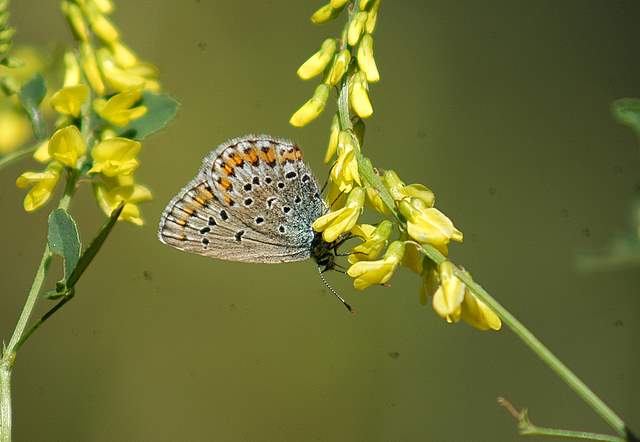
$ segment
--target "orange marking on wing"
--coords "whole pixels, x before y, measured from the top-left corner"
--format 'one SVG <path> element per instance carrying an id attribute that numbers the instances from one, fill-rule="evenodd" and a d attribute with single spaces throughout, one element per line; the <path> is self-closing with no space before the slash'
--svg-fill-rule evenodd
<path id="1" fill-rule="evenodd" d="M 225 195 L 224 198 L 225 203 L 230 206 L 233 206 L 235 203 L 229 195 Z"/>
<path id="2" fill-rule="evenodd" d="M 226 163 L 225 163 L 223 167 L 223 169 L 226 175 L 229 176 L 233 175 L 234 173 L 235 164 L 231 163 L 232 164 Z"/>
<path id="3" fill-rule="evenodd" d="M 295 159 L 297 160 L 301 160 L 303 159 L 303 155 L 301 150 L 296 144 L 294 147 L 294 151 Z"/>
<path id="4" fill-rule="evenodd" d="M 258 159 L 258 155 L 255 148 L 250 148 L 245 151 L 243 157 L 244 160 L 249 162 L 253 167 L 257 166 L 259 161 Z"/>
<path id="5" fill-rule="evenodd" d="M 275 165 L 276 159 L 276 154 L 274 146 L 270 146 L 267 148 L 261 148 L 259 152 L 259 155 L 262 160 L 267 163 L 271 166 Z"/>
<path id="6" fill-rule="evenodd" d="M 221 178 L 218 179 L 218 183 L 222 186 L 225 191 L 229 191 L 233 187 L 230 181 L 230 180 L 221 177 Z"/>

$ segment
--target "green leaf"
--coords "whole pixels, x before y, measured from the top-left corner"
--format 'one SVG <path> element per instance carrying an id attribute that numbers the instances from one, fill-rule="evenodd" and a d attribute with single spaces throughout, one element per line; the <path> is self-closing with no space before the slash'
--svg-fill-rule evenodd
<path id="1" fill-rule="evenodd" d="M 179 104 L 175 99 L 166 94 L 158 94 L 148 91 L 144 91 L 140 104 L 147 107 L 147 111 L 144 116 L 132 121 L 122 129 L 119 135 L 138 140 L 143 139 L 167 126 L 171 120 L 175 117 Z"/>
<path id="2" fill-rule="evenodd" d="M 67 280 L 67 290 L 73 289 L 74 286 L 100 249 L 104 242 L 107 238 L 114 226 L 125 205 L 123 200 L 118 207 L 112 212 L 109 219 L 102 227 L 99 232 L 87 248 L 83 253 L 73 271 Z"/>
<path id="3" fill-rule="evenodd" d="M 23 85 L 18 93 L 21 102 L 31 121 L 36 138 L 41 139 L 45 136 L 45 124 L 38 109 L 46 93 L 46 87 L 44 78 L 42 74 L 38 73 Z"/>
<path id="4" fill-rule="evenodd" d="M 625 98 L 614 101 L 612 106 L 614 117 L 621 123 L 629 126 L 639 133 L 640 133 L 640 99 L 630 98 Z"/>
<path id="5" fill-rule="evenodd" d="M 52 252 L 64 258 L 64 271 L 65 279 L 70 275 L 76 266 L 80 255 L 81 246 L 78 232 L 76 224 L 72 217 L 63 208 L 58 208 L 51 212 L 48 221 L 48 243 Z"/>

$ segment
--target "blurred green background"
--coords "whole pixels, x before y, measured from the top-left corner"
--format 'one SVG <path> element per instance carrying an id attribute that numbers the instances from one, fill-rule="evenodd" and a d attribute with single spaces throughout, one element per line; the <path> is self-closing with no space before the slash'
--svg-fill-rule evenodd
<path id="1" fill-rule="evenodd" d="M 297 80 L 295 70 L 327 37 L 338 33 L 343 21 L 315 27 L 308 20 L 318 1 L 119 1 L 114 17 L 130 47 L 160 67 L 163 87 L 183 103 L 176 122 L 144 143 L 138 178 L 153 189 L 156 200 L 143 206 L 145 227 L 120 224 L 79 285 L 78 296 L 39 331 L 20 352 L 13 379 L 15 441 L 510 441 L 518 439 L 514 420 L 495 404 L 497 395 L 529 408 L 533 421 L 542 425 L 606 432 L 608 428 L 508 330 L 481 333 L 464 324 L 447 325 L 427 306 L 418 305 L 418 278 L 404 270 L 394 278 L 392 287 L 355 292 L 348 277 L 335 273 L 328 278 L 359 312 L 353 318 L 326 292 L 311 262 L 275 266 L 229 263 L 181 253 L 157 242 L 156 225 L 163 206 L 197 171 L 201 158 L 221 141 L 253 131 L 296 139 L 318 177 L 327 173 L 322 164 L 331 112 L 302 130 L 288 126 L 289 115 L 311 94 L 316 83 Z M 376 113 L 367 123 L 365 150 L 378 167 L 396 169 L 407 182 L 423 182 L 436 192 L 439 206 L 465 234 L 465 244 L 452 246 L 452 256 L 527 325 L 635 429 L 640 432 L 639 269 L 584 273 L 575 271 L 576 254 L 601 248 L 616 234 L 627 229 L 628 207 L 640 184 L 637 140 L 631 130 L 614 122 L 609 110 L 612 99 L 640 95 L 640 5 L 634 1 L 503 2 L 384 1 L 376 33 L 376 57 L 382 80 L 370 89 Z M 9 337 L 40 258 L 46 234 L 46 209 L 30 215 L 21 210 L 24 191 L 16 190 L 14 180 L 30 163 L 29 159 L 0 173 L 0 207 L 2 211 L 0 336 Z M 13 0 L 15 41 L 49 47 L 72 41 L 56 0 Z M 86 186 L 72 207 L 86 242 L 104 218 Z"/>

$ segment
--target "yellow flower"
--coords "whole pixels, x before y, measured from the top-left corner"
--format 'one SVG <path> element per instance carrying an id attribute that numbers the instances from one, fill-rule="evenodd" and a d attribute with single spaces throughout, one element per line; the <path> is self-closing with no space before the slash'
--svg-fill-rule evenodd
<path id="1" fill-rule="evenodd" d="M 433 297 L 440 286 L 440 278 L 435 263 L 428 259 L 423 259 L 422 282 L 420 289 L 420 302 L 422 305 L 426 305 L 428 297 Z"/>
<path id="2" fill-rule="evenodd" d="M 340 127 L 338 115 L 334 115 L 331 125 L 330 131 L 330 135 L 326 153 L 324 160 L 325 164 L 331 160 L 335 154 L 338 146 L 338 138 L 340 131 Z"/>
<path id="3" fill-rule="evenodd" d="M 319 116 L 324 109 L 329 95 L 329 86 L 325 84 L 321 84 L 316 89 L 313 96 L 300 108 L 293 114 L 289 121 L 292 126 L 301 127 L 307 124 Z"/>
<path id="4" fill-rule="evenodd" d="M 31 188 L 25 197 L 23 205 L 25 210 L 29 212 L 33 211 L 45 204 L 50 198 L 59 180 L 62 167 L 59 163 L 51 163 L 44 172 L 25 172 L 15 181 L 18 188 L 26 188 L 31 186 Z"/>
<path id="5" fill-rule="evenodd" d="M 426 206 L 433 207 L 435 200 L 435 196 L 431 190 L 420 184 L 405 185 L 398 176 L 394 170 L 389 170 L 384 173 L 382 180 L 391 195 L 395 201 L 399 201 L 407 197 L 413 197 L 422 200 Z"/>
<path id="6" fill-rule="evenodd" d="M 119 32 L 113 23 L 105 15 L 94 9 L 93 10 L 89 9 L 89 22 L 94 32 L 100 39 L 106 43 L 112 43 L 119 39 Z"/>
<path id="7" fill-rule="evenodd" d="M 326 67 L 331 60 L 336 49 L 336 40 L 332 38 L 327 38 L 322 44 L 320 50 L 315 53 L 306 61 L 301 65 L 297 71 L 297 75 L 303 80 L 307 80 L 312 78 L 323 72 Z"/>
<path id="8" fill-rule="evenodd" d="M 367 12 L 361 11 L 355 14 L 350 23 L 347 32 L 347 41 L 349 45 L 353 47 L 357 44 L 359 40 L 366 23 L 367 19 Z"/>
<path id="9" fill-rule="evenodd" d="M 454 322 L 458 322 L 460 318 L 471 325 L 480 330 L 499 330 L 501 327 L 501 320 L 488 306 L 478 299 L 454 273 L 455 267 L 450 261 L 445 261 L 439 265 L 439 276 L 442 283 L 433 296 L 433 306 L 436 313 L 450 323 Z"/>
<path id="10" fill-rule="evenodd" d="M 98 10 L 104 14 L 109 14 L 113 11 L 114 7 L 112 1 L 110 0 L 93 0 L 93 4 L 95 5 Z"/>
<path id="11" fill-rule="evenodd" d="M 330 6 L 337 9 L 343 7 L 349 0 L 330 0 Z"/>
<path id="12" fill-rule="evenodd" d="M 350 98 L 350 102 L 351 106 L 357 115 L 362 118 L 367 118 L 371 116 L 373 112 L 372 106 L 368 94 L 368 88 L 366 78 L 364 72 L 360 71 L 353 75 L 351 82 L 352 88 Z"/>
<path id="13" fill-rule="evenodd" d="M 458 321 L 461 315 L 461 306 L 465 296 L 465 286 L 463 282 L 454 275 L 454 266 L 450 261 L 445 261 L 439 265 L 439 273 L 441 284 L 433 296 L 433 307 L 437 314 L 443 318 L 449 323 Z"/>
<path id="14" fill-rule="evenodd" d="M 368 34 L 372 34 L 374 32 L 377 20 L 377 16 L 380 6 L 381 0 L 373 0 L 372 4 L 369 11 L 365 26 L 365 29 Z"/>
<path id="15" fill-rule="evenodd" d="M 382 214 L 388 214 L 388 209 L 386 205 L 382 199 L 378 190 L 371 186 L 367 186 L 366 189 L 367 199 L 373 208 L 377 211 Z"/>
<path id="16" fill-rule="evenodd" d="M 77 168 L 78 159 L 86 153 L 86 145 L 81 136 L 80 132 L 76 126 L 70 125 L 56 131 L 52 136 L 48 144 L 48 152 L 50 157 L 69 167 Z"/>
<path id="17" fill-rule="evenodd" d="M 101 208 L 106 215 L 110 215 L 122 201 L 127 201 L 118 220 L 127 221 L 139 226 L 144 224 L 139 208 L 137 204 L 141 202 L 151 200 L 152 196 L 148 188 L 134 183 L 132 178 L 128 177 L 119 177 L 113 182 L 101 183 L 97 183 L 94 188 L 97 200 Z"/>
<path id="18" fill-rule="evenodd" d="M 97 60 L 106 82 L 110 87 L 118 92 L 121 92 L 126 90 L 145 87 L 147 81 L 145 77 L 133 73 L 131 69 L 125 70 L 117 66 L 110 53 L 106 48 L 100 48 L 97 53 Z"/>
<path id="19" fill-rule="evenodd" d="M 101 173 L 106 176 L 111 177 L 119 175 L 130 175 L 140 165 L 136 157 L 141 148 L 141 144 L 136 141 L 120 137 L 114 137 L 102 141 L 94 147 L 91 153 L 94 161 L 93 166 L 88 173 Z"/>
<path id="20" fill-rule="evenodd" d="M 406 241 L 405 254 L 403 257 L 402 263 L 403 265 L 419 275 L 423 273 L 425 256 L 422 252 L 422 249 L 420 245 L 412 241 Z"/>
<path id="21" fill-rule="evenodd" d="M 80 58 L 84 73 L 90 85 L 97 95 L 104 95 L 105 91 L 105 87 L 96 59 L 94 51 L 88 43 L 82 43 L 80 48 L 81 53 Z"/>
<path id="22" fill-rule="evenodd" d="M 394 225 L 389 220 L 383 220 L 377 227 L 365 224 L 355 226 L 351 231 L 353 234 L 363 239 L 363 243 L 359 244 L 352 249 L 352 253 L 348 256 L 348 261 L 353 264 L 359 261 L 368 261 L 375 260 L 382 252 L 386 247 Z"/>
<path id="23" fill-rule="evenodd" d="M 356 145 L 352 136 L 349 132 L 343 131 L 339 133 L 337 150 L 338 158 L 330 173 L 331 179 L 338 187 L 341 192 L 349 192 L 353 188 L 354 182 L 361 185 L 356 154 Z"/>
<path id="24" fill-rule="evenodd" d="M 82 14 L 81 10 L 79 6 L 71 2 L 67 1 L 62 1 L 61 8 L 68 21 L 75 36 L 80 40 L 84 42 L 88 41 L 89 37 L 87 27 Z"/>
<path id="25" fill-rule="evenodd" d="M 128 47 L 121 42 L 117 40 L 111 43 L 110 48 L 114 59 L 117 64 L 121 67 L 125 69 L 130 68 L 134 66 L 138 63 L 138 59 L 134 52 Z"/>
<path id="26" fill-rule="evenodd" d="M 401 241 L 394 241 L 389 247 L 384 255 L 383 259 L 375 261 L 361 261 L 354 264 L 348 269 L 347 274 L 354 278 L 354 287 L 359 290 L 363 290 L 371 285 L 380 284 L 385 284 L 390 279 L 401 260 L 404 253 L 404 243 Z"/>
<path id="27" fill-rule="evenodd" d="M 45 140 L 39 144 L 32 157 L 37 161 L 41 163 L 47 163 L 51 160 L 51 156 L 48 149 L 49 144 L 49 140 Z"/>
<path id="28" fill-rule="evenodd" d="M 75 85 L 67 86 L 59 90 L 51 97 L 50 104 L 58 113 L 78 117 L 80 114 L 81 108 L 83 104 L 87 99 L 89 94 L 89 88 L 83 84 L 79 84 Z"/>
<path id="29" fill-rule="evenodd" d="M 25 115 L 12 106 L 8 105 L 0 107 L 0 154 L 5 154 L 10 152 L 27 142 L 31 137 L 31 127 L 28 120 Z"/>
<path id="30" fill-rule="evenodd" d="M 116 94 L 107 100 L 100 98 L 94 100 L 94 109 L 99 116 L 117 126 L 125 126 L 132 120 L 142 117 L 148 109 L 144 106 L 130 107 L 135 103 L 140 100 L 142 93 L 142 88 L 135 88 Z"/>
<path id="31" fill-rule="evenodd" d="M 324 241 L 330 243 L 334 241 L 343 233 L 350 231 L 356 223 L 358 218 L 362 211 L 364 203 L 364 190 L 360 187 L 356 187 L 350 192 L 346 202 L 345 207 L 322 216 L 315 220 L 312 226 L 315 231 L 322 232 Z"/>
<path id="32" fill-rule="evenodd" d="M 349 50 L 345 49 L 338 53 L 334 60 L 331 68 L 327 76 L 327 80 L 326 81 L 329 85 L 334 86 L 341 80 L 349 65 L 351 59 L 351 55 Z"/>
<path id="33" fill-rule="evenodd" d="M 333 8 L 330 4 L 326 4 L 314 12 L 311 17 L 311 21 L 315 24 L 321 24 L 329 21 L 337 16 L 342 8 Z"/>
<path id="34" fill-rule="evenodd" d="M 358 46 L 357 55 L 357 61 L 360 68 L 365 74 L 367 81 L 370 83 L 378 82 L 380 78 L 373 54 L 373 37 L 369 34 L 365 34 L 362 38 Z"/>
<path id="35" fill-rule="evenodd" d="M 403 199 L 398 206 L 401 213 L 407 220 L 407 231 L 410 237 L 422 244 L 427 243 L 433 245 L 445 254 L 446 254 L 448 243 L 452 240 L 462 242 L 463 235 L 444 214 L 437 209 L 426 206 L 423 200 L 412 197 Z"/>
<path id="36" fill-rule="evenodd" d="M 70 51 L 66 51 L 64 55 L 64 62 L 65 70 L 63 87 L 79 85 L 81 81 L 81 76 L 80 67 L 77 59 L 74 53 Z"/>

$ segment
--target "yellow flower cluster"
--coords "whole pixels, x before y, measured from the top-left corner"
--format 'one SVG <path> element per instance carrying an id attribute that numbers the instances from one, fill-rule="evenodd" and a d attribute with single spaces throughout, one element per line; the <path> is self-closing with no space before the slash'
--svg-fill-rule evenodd
<path id="1" fill-rule="evenodd" d="M 373 111 L 368 93 L 368 84 L 380 80 L 373 56 L 373 33 L 381 0 L 332 0 L 312 15 L 313 23 L 323 23 L 338 16 L 343 9 L 348 10 L 348 20 L 340 39 L 326 39 L 321 46 L 298 70 L 298 76 L 303 79 L 310 79 L 324 72 L 324 79 L 312 97 L 291 118 L 290 123 L 295 126 L 303 126 L 318 116 L 325 107 L 331 88 L 339 85 L 338 113 L 332 120 L 325 163 L 333 161 L 327 199 L 331 204 L 331 210 L 313 223 L 313 229 L 321 233 L 325 242 L 332 243 L 343 238 L 356 237 L 363 241 L 352 249 L 348 259 L 350 264 L 347 274 L 353 278 L 354 287 L 359 290 L 375 285 L 386 285 L 399 266 L 404 266 L 422 276 L 421 294 L 423 303 L 430 295 L 435 312 L 449 323 L 457 322 L 461 319 L 481 330 L 498 330 L 502 326 L 499 317 L 476 297 L 455 274 L 454 265 L 446 260 L 436 269 L 431 260 L 426 258 L 423 246 L 435 248 L 446 257 L 450 241 L 462 242 L 463 235 L 448 217 L 435 207 L 435 194 L 422 184 L 405 184 L 393 170 L 377 173 L 361 155 L 362 135 L 364 131 L 363 119 L 372 115 Z M 357 224 L 365 204 L 366 199 L 376 212 L 394 219 L 381 221 L 378 225 Z M 394 226 L 398 233 L 398 239 L 392 240 Z"/>
<path id="2" fill-rule="evenodd" d="M 62 0 L 62 9 L 79 44 L 78 51 L 67 51 L 64 55 L 65 76 L 62 88 L 53 94 L 49 103 L 59 115 L 56 125 L 57 129 L 49 139 L 40 144 L 34 155 L 35 160 L 47 164 L 44 172 L 25 172 L 16 180 L 19 187 L 32 187 L 25 199 L 24 207 L 28 212 L 43 206 L 50 198 L 59 180 L 62 170 L 85 176 L 92 181 L 98 204 L 108 216 L 124 199 L 126 203 L 119 219 L 129 221 L 137 225 L 144 224 L 137 203 L 151 199 L 151 192 L 145 187 L 134 182 L 133 173 L 139 166 L 137 156 L 141 148 L 140 142 L 116 135 L 116 130 L 145 115 L 147 108 L 139 104 L 144 90 L 158 91 L 157 68 L 142 61 L 120 40 L 120 33 L 108 17 L 114 8 L 111 0 Z"/>
<path id="3" fill-rule="evenodd" d="M 341 39 L 328 38 L 321 45 L 318 51 L 300 66 L 297 73 L 301 79 L 307 80 L 323 74 L 323 81 L 316 89 L 312 97 L 291 116 L 290 122 L 293 126 L 302 127 L 320 115 L 325 107 L 329 96 L 330 88 L 339 85 L 346 74 L 350 92 L 350 107 L 361 118 L 368 118 L 374 113 L 368 94 L 368 84 L 377 82 L 380 78 L 373 55 L 373 33 L 375 29 L 380 0 L 362 0 L 353 2 L 345 0 L 333 0 L 312 14 L 311 21 L 317 24 L 324 23 L 338 16 L 343 9 L 350 5 L 349 21 Z"/>

